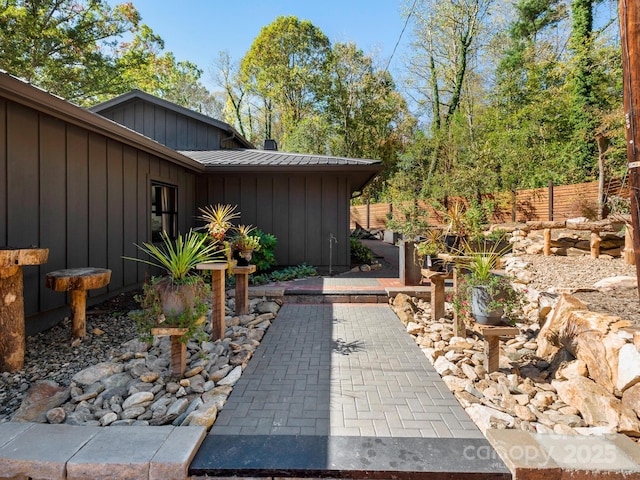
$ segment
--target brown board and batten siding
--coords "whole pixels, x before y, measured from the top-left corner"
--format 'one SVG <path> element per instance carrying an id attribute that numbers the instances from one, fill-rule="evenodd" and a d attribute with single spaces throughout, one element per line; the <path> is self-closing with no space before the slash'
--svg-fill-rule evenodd
<path id="1" fill-rule="evenodd" d="M 227 124 L 137 90 L 95 106 L 91 110 L 99 114 L 146 136 L 174 150 L 217 150 L 223 148 L 230 148 L 253 147 L 247 141 L 240 138 L 238 133 Z"/>
<path id="2" fill-rule="evenodd" d="M 198 178 L 197 201 L 200 206 L 219 203 L 238 204 L 241 208 L 241 223 L 251 224 L 277 237 L 276 256 L 280 265 L 297 265 L 304 262 L 327 270 L 329 265 L 337 271 L 344 270 L 350 267 L 349 249 L 344 247 L 349 244 L 349 200 L 351 192 L 348 176 L 331 173 L 310 172 L 306 173 L 284 171 L 276 173 L 267 172 L 253 173 L 225 173 L 209 174 Z M 333 245 L 331 253 L 329 239 L 331 234 L 337 239 L 338 245 Z"/>
<path id="3" fill-rule="evenodd" d="M 10 94 L 4 96 L 3 81 L 20 82 L 0 74 L 0 197 L 0 246 L 24 247 L 33 245 L 49 249 L 48 263 L 24 268 L 24 297 L 27 333 L 37 332 L 61 320 L 68 301 L 66 295 L 44 288 L 45 273 L 59 269 L 91 266 L 112 269 L 111 281 L 108 287 L 90 292 L 91 299 L 98 300 L 106 293 L 113 293 L 135 287 L 143 281 L 148 270 L 146 265 L 126 260 L 121 257 L 138 255 L 135 243 L 150 241 L 150 187 L 152 181 L 160 181 L 177 186 L 179 196 L 178 213 L 179 229 L 184 232 L 192 227 L 196 213 L 195 204 L 195 179 L 198 172 L 195 167 L 188 168 L 139 148 L 135 144 L 96 130 L 89 125 L 85 128 L 69 119 L 56 117 L 49 108 L 38 109 L 37 102 L 22 102 Z M 33 94 L 55 104 L 63 103 L 68 112 L 98 117 L 38 90 Z M 138 135 L 114 125 L 125 136 Z M 26 84 L 19 84 L 17 90 L 34 89 Z M 99 122 L 112 123 L 100 118 Z"/>

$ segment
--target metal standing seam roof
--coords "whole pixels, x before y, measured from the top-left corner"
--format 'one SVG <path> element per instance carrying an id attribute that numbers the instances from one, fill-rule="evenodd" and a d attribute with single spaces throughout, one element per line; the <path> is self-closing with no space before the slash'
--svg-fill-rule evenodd
<path id="1" fill-rule="evenodd" d="M 200 151 L 180 151 L 178 152 L 206 166 L 250 166 L 254 167 L 261 166 L 294 166 L 298 167 L 313 166 L 377 166 L 381 161 L 309 154 L 304 154 L 252 149 L 226 149 L 222 150 Z"/>

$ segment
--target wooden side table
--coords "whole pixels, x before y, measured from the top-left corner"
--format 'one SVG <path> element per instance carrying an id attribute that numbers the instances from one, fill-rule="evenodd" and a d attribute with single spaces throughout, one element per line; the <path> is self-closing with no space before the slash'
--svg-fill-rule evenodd
<path id="1" fill-rule="evenodd" d="M 432 320 L 437 320 L 441 318 L 445 315 L 445 302 L 446 298 L 445 293 L 445 280 L 453 279 L 453 272 L 438 272 L 426 269 L 421 269 L 421 273 L 424 278 L 428 279 L 431 284 L 431 300 L 430 298 L 431 306 Z"/>
<path id="2" fill-rule="evenodd" d="M 235 311 L 236 315 L 244 315 L 248 314 L 248 275 L 256 271 L 256 265 L 249 265 L 247 266 L 234 266 L 231 271 L 236 275 L 235 296 Z"/>
<path id="3" fill-rule="evenodd" d="M 58 292 L 63 292 L 70 291 L 70 304 L 72 320 L 72 338 L 80 338 L 86 335 L 86 291 L 101 288 L 109 284 L 111 275 L 111 270 L 107 269 L 87 267 L 87 268 L 64 269 L 47 273 L 46 278 L 46 287 Z"/>
<path id="4" fill-rule="evenodd" d="M 483 325 L 475 323 L 474 330 L 484 336 L 485 368 L 489 374 L 499 369 L 499 362 L 500 346 L 499 342 L 501 336 L 506 336 L 511 337 L 517 335 L 519 331 L 518 327 L 506 326 L 496 326 Z"/>
<path id="5" fill-rule="evenodd" d="M 225 329 L 225 273 L 229 264 L 216 262 L 198 264 L 196 268 L 200 270 L 210 270 L 212 275 L 212 317 L 211 321 L 212 329 L 212 340 L 224 339 Z"/>
<path id="6" fill-rule="evenodd" d="M 26 265 L 39 265 L 47 262 L 49 250 L 37 248 L 23 248 L 1 247 L 0 252 L 0 371 L 7 371 L 12 372 L 22 369 L 24 364 L 25 340 L 24 305 L 23 288 L 23 274 L 22 267 Z"/>

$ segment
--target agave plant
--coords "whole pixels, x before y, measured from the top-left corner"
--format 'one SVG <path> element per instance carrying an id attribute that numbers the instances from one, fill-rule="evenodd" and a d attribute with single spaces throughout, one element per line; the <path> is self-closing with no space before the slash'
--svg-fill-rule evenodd
<path id="1" fill-rule="evenodd" d="M 174 242 L 163 230 L 161 237 L 163 242 L 161 246 L 151 243 L 135 244 L 139 249 L 151 257 L 151 260 L 128 257 L 124 258 L 152 265 L 161 268 L 172 278 L 173 282 L 180 284 L 185 282 L 191 270 L 195 268 L 197 264 L 215 261 L 224 259 L 224 252 L 219 251 L 217 242 L 211 243 L 206 235 L 191 230 L 183 237 L 180 233 Z"/>
<path id="2" fill-rule="evenodd" d="M 210 236 L 217 241 L 221 243 L 223 242 L 227 231 L 232 227 L 231 221 L 237 218 L 241 215 L 236 211 L 237 205 L 233 206 L 228 204 L 218 204 L 215 206 L 200 207 L 199 209 L 202 214 L 199 218 L 206 222 L 206 228 Z"/>

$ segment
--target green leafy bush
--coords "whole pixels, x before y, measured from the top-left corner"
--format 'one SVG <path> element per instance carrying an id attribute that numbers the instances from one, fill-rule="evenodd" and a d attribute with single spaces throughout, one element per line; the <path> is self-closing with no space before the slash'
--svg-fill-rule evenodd
<path id="1" fill-rule="evenodd" d="M 317 271 L 315 267 L 304 264 L 297 266 L 286 267 L 286 268 L 274 271 L 269 274 L 251 275 L 249 278 L 250 282 L 257 285 L 272 282 L 281 282 L 291 280 L 297 278 L 304 278 L 317 275 Z"/>
<path id="2" fill-rule="evenodd" d="M 277 261 L 275 255 L 275 249 L 277 245 L 277 238 L 272 234 L 266 233 L 259 229 L 257 229 L 252 232 L 254 236 L 259 237 L 261 249 L 257 251 L 254 251 L 251 262 L 256 265 L 257 272 L 262 272 L 268 270 L 277 265 Z"/>
<path id="3" fill-rule="evenodd" d="M 361 264 L 370 264 L 373 262 L 374 258 L 372 251 L 361 243 L 354 237 L 350 237 L 351 255 L 352 263 Z"/>

